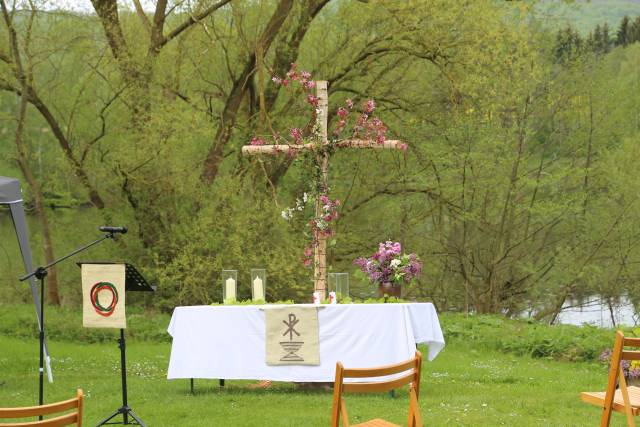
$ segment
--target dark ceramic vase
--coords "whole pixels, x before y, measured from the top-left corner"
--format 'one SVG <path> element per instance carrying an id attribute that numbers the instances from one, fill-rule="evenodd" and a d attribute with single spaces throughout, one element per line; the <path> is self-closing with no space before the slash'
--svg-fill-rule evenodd
<path id="1" fill-rule="evenodd" d="M 385 282 L 380 284 L 379 285 L 379 295 L 381 298 L 385 296 L 385 294 L 389 296 L 400 298 L 401 296 L 401 289 L 402 291 L 401 285 L 397 284 L 395 285 L 390 282 Z"/>

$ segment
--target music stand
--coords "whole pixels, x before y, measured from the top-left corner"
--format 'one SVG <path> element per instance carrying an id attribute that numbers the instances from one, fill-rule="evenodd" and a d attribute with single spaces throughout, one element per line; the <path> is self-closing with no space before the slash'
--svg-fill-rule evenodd
<path id="1" fill-rule="evenodd" d="M 127 398 L 126 350 L 126 343 L 124 329 L 120 329 L 120 337 L 118 341 L 121 355 L 121 371 L 122 393 L 122 406 L 104 420 L 97 424 L 97 427 L 105 425 L 118 424 L 131 425 L 135 423 L 129 423 L 129 417 L 133 418 L 136 424 L 143 427 L 147 427 L 129 406 Z M 76 264 L 80 267 L 84 264 L 125 264 L 125 291 L 138 292 L 154 292 L 157 288 L 149 284 L 133 265 L 126 263 L 104 262 L 80 262 Z M 109 422 L 119 414 L 123 415 L 123 422 Z"/>

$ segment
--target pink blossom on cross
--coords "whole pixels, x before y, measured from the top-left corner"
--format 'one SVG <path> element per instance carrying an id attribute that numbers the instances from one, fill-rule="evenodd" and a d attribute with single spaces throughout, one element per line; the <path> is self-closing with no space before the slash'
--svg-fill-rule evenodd
<path id="1" fill-rule="evenodd" d="M 266 144 L 266 141 L 263 139 L 255 136 L 251 139 L 250 144 L 250 145 L 257 146 Z"/>
<path id="2" fill-rule="evenodd" d="M 292 80 L 299 80 L 300 77 L 299 74 L 296 70 L 297 66 L 297 64 L 293 63 L 291 63 L 291 67 L 289 71 L 287 72 L 286 76 Z"/>
<path id="3" fill-rule="evenodd" d="M 302 135 L 302 130 L 298 128 L 292 128 L 290 131 L 291 136 L 293 137 L 296 144 L 302 144 L 303 134 Z"/>
<path id="4" fill-rule="evenodd" d="M 367 101 L 364 106 L 364 112 L 368 114 L 372 113 L 375 109 L 376 108 L 375 103 L 376 102 L 372 99 L 371 99 Z"/>
<path id="5" fill-rule="evenodd" d="M 307 102 L 312 105 L 312 106 L 317 107 L 318 103 L 318 98 L 315 96 L 311 94 L 308 94 L 307 97 Z"/>

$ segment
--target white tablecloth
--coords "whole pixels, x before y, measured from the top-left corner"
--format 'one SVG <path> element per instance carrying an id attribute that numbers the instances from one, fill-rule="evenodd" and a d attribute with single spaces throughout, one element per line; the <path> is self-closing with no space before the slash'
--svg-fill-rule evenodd
<path id="1" fill-rule="evenodd" d="M 428 344 L 428 360 L 433 360 L 445 345 L 443 336 L 434 306 L 430 303 L 410 303 L 406 304 L 350 304 L 322 305 L 319 314 L 320 366 L 267 366 L 265 362 L 265 316 L 261 306 L 196 306 L 175 308 L 168 330 L 173 339 L 167 379 L 190 378 L 246 379 L 305 382 L 332 382 L 335 378 L 335 366 L 337 361 L 341 361 L 345 367 L 372 367 L 401 362 L 414 356 L 416 343 Z"/>

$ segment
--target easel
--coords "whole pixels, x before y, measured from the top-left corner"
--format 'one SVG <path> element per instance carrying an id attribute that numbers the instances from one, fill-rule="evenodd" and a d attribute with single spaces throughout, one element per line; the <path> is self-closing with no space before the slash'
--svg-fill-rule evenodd
<path id="1" fill-rule="evenodd" d="M 98 423 L 96 427 L 107 425 L 113 425 L 117 424 L 146 426 L 128 404 L 126 362 L 126 342 L 124 329 L 120 329 L 120 337 L 118 341 L 118 345 L 120 350 L 121 368 L 122 398 L 122 406 L 115 410 L 109 417 Z M 154 292 L 155 288 L 149 284 L 137 270 L 134 266 L 125 263 L 125 291 L 144 292 Z M 115 264 L 117 263 L 97 262 L 85 262 L 77 264 L 82 267 L 82 264 Z M 123 418 L 123 422 L 115 421 L 110 421 L 122 413 Z M 133 418 L 133 422 L 129 421 L 129 417 Z"/>

